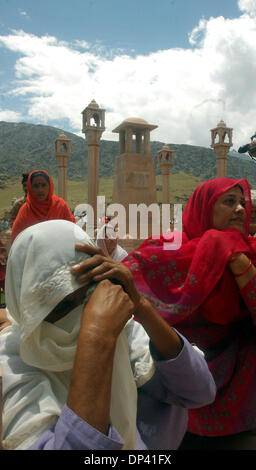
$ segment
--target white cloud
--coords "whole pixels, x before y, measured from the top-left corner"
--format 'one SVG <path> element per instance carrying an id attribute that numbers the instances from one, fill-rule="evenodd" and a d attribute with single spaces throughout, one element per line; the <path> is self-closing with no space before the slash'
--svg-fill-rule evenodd
<path id="1" fill-rule="evenodd" d="M 0 108 L 0 121 L 15 122 L 16 122 L 22 119 L 22 117 L 20 113 L 12 111 L 13 110 L 3 109 Z"/>
<path id="2" fill-rule="evenodd" d="M 51 36 L 40 37 L 20 31 L 13 31 L 10 35 L 0 36 L 0 46 L 20 54 L 15 66 L 16 79 L 11 92 L 12 97 L 21 98 L 27 105 L 27 119 L 34 122 L 50 123 L 59 119 L 67 118 L 73 131 L 79 133 L 82 126 L 81 112 L 93 98 L 106 110 L 106 130 L 102 138 L 112 140 L 118 137 L 110 131 L 126 118 L 132 116 L 141 117 L 159 126 L 151 135 L 151 140 L 160 140 L 164 142 L 183 143 L 210 146 L 210 130 L 222 119 L 234 129 L 233 140 L 235 149 L 246 142 L 256 129 L 255 115 L 256 103 L 255 77 L 256 73 L 256 19 L 246 13 L 235 19 L 216 18 L 202 19 L 190 34 L 191 49 L 168 49 L 145 55 L 134 56 L 118 51 L 108 51 L 100 44 L 92 45 L 86 41 L 75 41 L 71 45 Z M 243 12 L 252 13 L 256 0 L 252 2 L 240 0 L 239 6 Z"/>
<path id="3" fill-rule="evenodd" d="M 27 18 L 28 20 L 29 18 L 29 16 L 25 10 L 19 9 L 18 10 L 19 14 L 22 16 Z"/>
<path id="4" fill-rule="evenodd" d="M 91 44 L 86 41 L 82 40 L 75 40 L 73 44 L 75 46 L 76 46 L 81 49 L 86 49 L 86 50 L 90 48 Z"/>
<path id="5" fill-rule="evenodd" d="M 256 0 L 239 0 L 238 2 L 238 6 L 242 12 L 249 13 L 247 14 L 255 15 L 256 13 Z"/>

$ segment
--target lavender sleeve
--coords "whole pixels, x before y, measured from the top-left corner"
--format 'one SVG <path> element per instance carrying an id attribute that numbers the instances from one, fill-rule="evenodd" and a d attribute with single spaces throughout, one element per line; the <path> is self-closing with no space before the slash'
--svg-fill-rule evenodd
<path id="1" fill-rule="evenodd" d="M 207 364 L 202 354 L 197 351 L 188 341 L 183 335 L 176 331 L 183 342 L 183 347 L 179 354 L 174 359 L 168 360 L 159 360 L 157 352 L 150 343 L 151 354 L 155 362 L 155 373 L 150 381 L 143 386 L 143 390 L 148 392 L 158 400 L 162 401 L 169 404 L 178 405 L 184 408 L 196 408 L 204 406 L 214 401 L 216 393 L 216 386 Z"/>
<path id="2" fill-rule="evenodd" d="M 154 359 L 155 372 L 151 379 L 142 386 L 138 388 L 138 402 L 137 425 L 141 438 L 148 449 L 161 450 L 174 450 L 178 449 L 186 432 L 188 420 L 188 409 L 201 407 L 214 401 L 216 392 L 216 388 L 215 384 L 204 357 L 181 335 L 177 332 L 183 342 L 183 347 L 179 354 L 174 359 L 168 360 L 160 360 L 152 344 L 150 345 L 151 353 Z"/>
<path id="3" fill-rule="evenodd" d="M 66 404 L 54 428 L 45 431 L 29 449 L 30 450 L 118 450 L 122 449 L 123 441 L 117 431 L 110 425 L 108 435 L 104 435 L 75 414 Z"/>
<path id="4" fill-rule="evenodd" d="M 185 433 L 187 425 L 187 408 L 201 407 L 214 401 L 216 390 L 215 383 L 204 359 L 182 335 L 178 333 L 183 343 L 183 347 L 178 356 L 170 360 L 161 360 L 151 343 L 150 347 L 152 356 L 154 360 L 154 374 L 144 385 L 138 388 L 138 395 L 137 436 L 136 449 L 177 449 Z M 55 427 L 44 432 L 38 440 L 31 446 L 29 450 L 121 450 L 123 445 L 122 439 L 114 427 L 110 426 L 108 435 L 103 434 L 91 426 L 75 414 L 65 405 Z M 131 353 L 138 351 L 138 329 L 143 328 L 135 322 L 130 329 Z M 144 340 L 141 334 L 139 341 L 145 341 L 145 345 L 149 340 L 143 329 Z"/>

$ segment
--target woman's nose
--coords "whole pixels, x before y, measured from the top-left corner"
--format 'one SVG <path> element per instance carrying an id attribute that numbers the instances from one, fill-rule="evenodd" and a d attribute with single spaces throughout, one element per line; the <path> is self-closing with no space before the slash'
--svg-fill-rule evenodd
<path id="1" fill-rule="evenodd" d="M 240 212 L 245 210 L 245 207 L 240 203 L 239 202 L 236 206 L 235 210 L 236 212 L 239 211 Z"/>

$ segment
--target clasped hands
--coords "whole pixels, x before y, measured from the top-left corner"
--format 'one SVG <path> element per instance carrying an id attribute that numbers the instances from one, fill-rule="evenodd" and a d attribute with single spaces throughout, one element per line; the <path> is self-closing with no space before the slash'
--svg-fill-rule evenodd
<path id="1" fill-rule="evenodd" d="M 71 272 L 75 275 L 78 282 L 82 284 L 92 281 L 99 282 L 84 309 L 83 315 L 87 330 L 87 332 L 89 328 L 93 335 L 100 337 L 104 336 L 106 332 L 110 335 L 117 337 L 127 322 L 137 310 L 140 304 L 142 297 L 140 293 L 136 289 L 131 272 L 126 266 L 105 255 L 99 247 L 77 243 L 75 246 L 78 251 L 86 253 L 91 256 L 71 268 Z"/>

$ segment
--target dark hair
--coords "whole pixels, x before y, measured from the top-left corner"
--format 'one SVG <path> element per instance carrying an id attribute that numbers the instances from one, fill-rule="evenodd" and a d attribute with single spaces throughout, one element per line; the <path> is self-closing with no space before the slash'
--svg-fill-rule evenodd
<path id="1" fill-rule="evenodd" d="M 239 188 L 240 189 L 243 194 L 244 192 L 244 191 L 241 185 L 239 184 L 237 184 L 233 187 L 235 188 Z"/>
<path id="2" fill-rule="evenodd" d="M 49 185 L 50 183 L 50 181 L 48 176 L 44 171 L 40 170 L 35 172 L 31 175 L 31 185 L 32 183 L 32 182 L 35 177 L 42 176 L 48 183 Z"/>
<path id="3" fill-rule="evenodd" d="M 27 171 L 26 173 L 22 173 L 22 179 L 21 183 L 23 184 L 27 182 L 29 175 L 29 174 Z"/>

